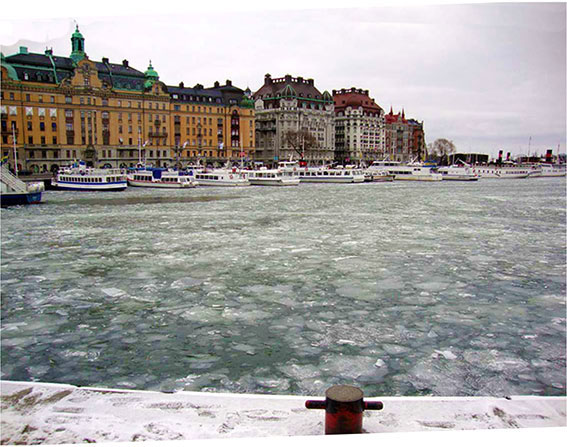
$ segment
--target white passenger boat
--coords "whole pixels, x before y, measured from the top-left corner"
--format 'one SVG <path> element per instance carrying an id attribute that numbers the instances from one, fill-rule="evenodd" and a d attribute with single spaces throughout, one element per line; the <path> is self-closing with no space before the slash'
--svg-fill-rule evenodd
<path id="1" fill-rule="evenodd" d="M 59 189 L 73 190 L 96 191 L 124 190 L 128 186 L 126 173 L 123 169 L 113 168 L 106 169 L 88 168 L 84 162 L 80 162 L 69 167 L 64 167 L 60 168 L 55 177 L 51 182 L 53 186 Z"/>
<path id="2" fill-rule="evenodd" d="M 299 176 L 302 182 L 338 183 L 360 183 L 364 182 L 364 173 L 361 169 L 351 168 L 343 168 L 339 167 L 335 168 L 306 168 L 308 167 L 299 169 Z"/>
<path id="3" fill-rule="evenodd" d="M 539 166 L 541 170 L 540 176 L 545 177 L 559 177 L 566 176 L 567 172 L 565 164 L 559 164 L 541 163 Z"/>
<path id="4" fill-rule="evenodd" d="M 465 165 L 452 165 L 450 166 L 443 166 L 438 168 L 436 171 L 442 175 L 443 180 L 450 181 L 477 181 L 480 177 L 475 173 L 473 173 L 472 167 Z"/>
<path id="5" fill-rule="evenodd" d="M 169 188 L 192 188 L 198 185 L 187 172 L 164 168 L 143 168 L 131 172 L 127 175 L 128 185 L 136 187 Z"/>
<path id="6" fill-rule="evenodd" d="M 425 166 L 419 163 L 403 164 L 397 161 L 374 161 L 368 169 L 368 171 L 386 171 L 388 174 L 393 176 L 395 180 L 422 181 L 442 181 L 442 175 L 436 172 L 434 167 Z"/>
<path id="7" fill-rule="evenodd" d="M 517 166 L 510 164 L 504 164 L 500 165 L 496 164 L 491 164 L 489 165 L 479 165 L 473 166 L 473 173 L 477 174 L 481 178 L 509 179 L 520 178 L 526 178 L 530 176 L 531 169 L 526 167 Z"/>
<path id="8" fill-rule="evenodd" d="M 296 186 L 301 182 L 297 172 L 286 170 L 261 168 L 258 170 L 247 171 L 249 182 L 253 185 L 278 186 Z"/>
<path id="9" fill-rule="evenodd" d="M 245 186 L 249 186 L 250 184 L 247 171 L 238 170 L 234 168 L 230 169 L 217 169 L 197 171 L 193 171 L 193 176 L 200 186 L 221 186 L 226 187 Z"/>
<path id="10" fill-rule="evenodd" d="M 394 176 L 389 174 L 385 171 L 379 171 L 375 170 L 371 171 L 368 170 L 364 171 L 364 181 L 367 182 L 391 182 L 394 180 Z"/>

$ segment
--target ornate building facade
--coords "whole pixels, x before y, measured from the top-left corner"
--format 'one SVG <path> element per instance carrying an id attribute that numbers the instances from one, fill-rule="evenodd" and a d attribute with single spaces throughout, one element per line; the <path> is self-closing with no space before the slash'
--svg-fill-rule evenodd
<path id="1" fill-rule="evenodd" d="M 17 54 L 1 58 L 2 99 L 1 114 L 1 157 L 8 157 L 8 163 L 14 167 L 14 145 L 19 171 L 39 172 L 51 171 L 80 159 L 92 166 L 130 167 L 141 161 L 158 166 L 217 161 L 252 155 L 255 145 L 254 109 L 250 93 L 233 86 L 229 80 L 222 86 L 218 83 L 208 89 L 198 84 L 192 88 L 166 86 L 150 63 L 145 73 L 132 68 L 126 59 L 118 65 L 103 57 L 101 63 L 90 60 L 85 51 L 85 39 L 77 28 L 71 38 L 72 50 L 69 57 L 55 56 L 50 49 L 43 54 L 31 53 L 23 46 Z"/>
<path id="2" fill-rule="evenodd" d="M 335 140 L 334 115 L 334 107 L 331 95 L 326 91 L 322 94 L 314 85 L 314 80 L 288 75 L 281 78 L 271 78 L 271 74 L 266 74 L 263 86 L 254 93 L 256 125 L 256 160 L 269 163 L 285 160 L 302 158 L 310 164 L 318 165 L 330 163 L 334 160 Z M 294 149 L 286 136 L 290 132 L 307 131 L 315 140 L 313 147 L 298 150 Z"/>
<path id="3" fill-rule="evenodd" d="M 335 160 L 342 164 L 352 163 L 369 165 L 372 161 L 384 158 L 385 150 L 385 126 L 384 111 L 369 95 L 369 91 L 355 88 L 333 90 L 333 97 L 335 109 Z"/>
<path id="4" fill-rule="evenodd" d="M 418 161 L 422 161 L 426 154 L 425 145 L 425 137 L 423 127 L 423 123 L 413 119 L 406 119 L 404 110 L 400 113 L 394 114 L 391 108 L 389 113 L 385 115 L 385 156 L 392 160 L 403 161 L 405 162 L 414 160 Z"/>

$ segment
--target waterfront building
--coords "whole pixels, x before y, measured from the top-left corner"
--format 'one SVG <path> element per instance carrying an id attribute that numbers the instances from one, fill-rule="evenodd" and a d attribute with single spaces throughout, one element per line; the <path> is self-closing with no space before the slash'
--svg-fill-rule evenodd
<path id="1" fill-rule="evenodd" d="M 406 119 L 404 108 L 401 113 L 394 114 L 391 106 L 389 113 L 385 115 L 385 154 L 388 159 L 405 162 L 414 160 L 418 161 L 423 159 L 426 153 L 425 146 L 425 137 L 423 127 L 423 123 L 413 119 Z"/>
<path id="2" fill-rule="evenodd" d="M 86 53 L 85 40 L 77 27 L 71 38 L 71 54 L 67 57 L 54 55 L 50 48 L 42 54 L 30 52 L 23 46 L 17 54 L 1 57 L 2 104 L 1 109 L 1 157 L 8 157 L 8 163 L 14 168 L 13 146 L 15 137 L 18 171 L 31 173 L 53 171 L 76 160 L 83 160 L 91 167 L 132 167 L 140 161 L 159 166 L 170 166 L 176 163 L 219 161 L 240 155 L 241 149 L 248 156 L 255 146 L 254 136 L 254 108 L 249 94 L 231 85 L 230 81 L 206 89 L 201 86 L 189 89 L 168 86 L 159 79 L 159 75 L 150 62 L 148 68 L 143 72 L 130 66 L 127 59 L 115 64 L 105 57 L 99 62 L 91 60 Z"/>
<path id="3" fill-rule="evenodd" d="M 372 161 L 385 158 L 385 126 L 384 111 L 369 95 L 369 91 L 355 88 L 333 90 L 333 95 L 335 115 L 335 160 L 342 164 L 353 163 L 370 165 Z"/>
<path id="4" fill-rule="evenodd" d="M 333 100 L 330 94 L 326 91 L 322 93 L 315 87 L 313 79 L 306 79 L 289 75 L 279 78 L 271 78 L 271 74 L 266 74 L 263 86 L 254 93 L 256 128 L 256 160 L 271 164 L 277 161 L 302 158 L 312 165 L 328 164 L 333 162 L 335 145 L 334 108 Z M 287 136 L 292 132 L 299 133 L 303 131 L 309 133 L 314 140 L 311 147 L 307 147 L 300 142 L 296 148 Z"/>

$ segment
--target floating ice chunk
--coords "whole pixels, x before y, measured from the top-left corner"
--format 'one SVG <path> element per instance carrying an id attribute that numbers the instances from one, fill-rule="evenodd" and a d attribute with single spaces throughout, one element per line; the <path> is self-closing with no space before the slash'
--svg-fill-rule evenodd
<path id="1" fill-rule="evenodd" d="M 438 335 L 433 329 L 428 332 L 427 337 L 432 338 L 434 338 L 438 336 Z"/>
<path id="2" fill-rule="evenodd" d="M 249 345 L 243 344 L 238 344 L 233 346 L 233 349 L 244 352 L 249 355 L 255 355 L 256 353 L 256 351 L 254 347 Z"/>
<path id="3" fill-rule="evenodd" d="M 385 352 L 392 355 L 396 355 L 409 352 L 410 348 L 403 346 L 395 344 L 385 344 L 382 346 Z"/>
<path id="4" fill-rule="evenodd" d="M 438 350 L 434 350 L 434 352 L 431 357 L 438 358 L 439 355 L 443 356 L 445 359 L 450 360 L 454 360 L 458 357 L 456 355 L 449 350 L 442 351 Z"/>
<path id="5" fill-rule="evenodd" d="M 537 335 L 525 335 L 523 336 L 522 337 L 522 338 L 527 339 L 533 339 L 537 338 Z"/>
<path id="6" fill-rule="evenodd" d="M 403 285 L 404 286 L 402 282 L 394 278 L 391 278 L 383 280 L 376 282 L 377 289 L 385 291 L 386 290 L 392 290 L 403 289 Z"/>
<path id="7" fill-rule="evenodd" d="M 337 344 L 342 345 L 349 345 L 356 346 L 356 342 L 349 340 L 347 340 L 341 339 L 337 341 Z"/>
<path id="8" fill-rule="evenodd" d="M 125 294 L 126 293 L 122 290 L 115 288 L 105 288 L 101 289 L 101 291 L 108 296 L 113 297 L 117 297 Z"/>
<path id="9" fill-rule="evenodd" d="M 424 289 L 431 292 L 432 291 L 441 291 L 446 289 L 449 287 L 449 283 L 438 281 L 432 281 L 424 283 L 418 284 L 415 286 L 420 289 Z"/>
<path id="10" fill-rule="evenodd" d="M 171 288 L 175 289 L 179 289 L 196 286 L 202 284 L 204 280 L 194 279 L 196 278 L 185 277 L 187 278 L 182 278 L 175 281 L 171 284 Z"/>
<path id="11" fill-rule="evenodd" d="M 386 366 L 386 364 L 382 359 L 378 359 L 375 363 L 375 366 L 379 368 L 381 368 L 385 366 Z"/>

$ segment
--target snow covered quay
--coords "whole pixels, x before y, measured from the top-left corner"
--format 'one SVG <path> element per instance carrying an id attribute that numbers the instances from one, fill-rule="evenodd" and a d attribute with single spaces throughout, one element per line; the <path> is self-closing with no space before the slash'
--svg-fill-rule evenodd
<path id="1" fill-rule="evenodd" d="M 68 385 L 28 382 L 1 381 L 1 444 L 58 444 L 96 442 L 165 441 L 222 438 L 240 438 L 324 435 L 324 411 L 308 410 L 305 406 L 306 399 L 318 399 L 322 396 L 246 395 L 218 393 L 190 392 L 171 393 L 78 387 Z M 511 396 L 507 397 L 365 397 L 366 400 L 378 399 L 385 405 L 382 411 L 365 411 L 363 419 L 363 435 L 374 433 L 561 427 L 566 427 L 566 397 Z"/>

